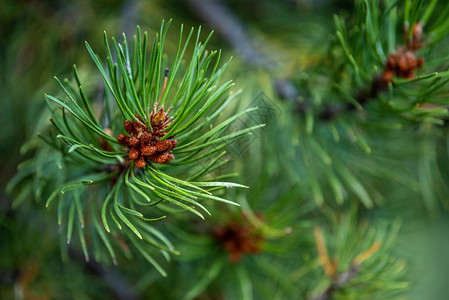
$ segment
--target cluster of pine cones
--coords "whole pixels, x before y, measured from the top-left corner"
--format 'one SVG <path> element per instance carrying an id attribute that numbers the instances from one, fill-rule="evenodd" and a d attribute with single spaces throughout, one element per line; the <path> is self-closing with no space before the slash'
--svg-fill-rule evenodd
<path id="1" fill-rule="evenodd" d="M 407 27 L 404 31 L 404 37 L 406 41 L 406 47 L 398 47 L 394 53 L 390 54 L 387 60 L 385 68 L 382 74 L 382 80 L 386 83 L 391 82 L 394 76 L 401 78 L 411 79 L 415 77 L 414 72 L 422 66 L 424 62 L 424 57 L 417 57 L 416 51 L 422 48 L 422 23 L 415 23 L 412 29 L 411 37 L 409 37 L 409 31 Z"/>
<path id="2" fill-rule="evenodd" d="M 117 141 L 122 145 L 129 148 L 129 159 L 134 160 L 136 168 L 141 168 L 145 167 L 147 159 L 148 160 L 154 163 L 163 164 L 167 163 L 174 157 L 170 152 L 177 144 L 177 140 L 172 139 L 160 140 L 166 134 L 162 132 L 168 125 L 170 120 L 161 109 L 156 114 L 152 114 L 150 117 L 152 127 L 152 131 L 143 122 L 138 114 L 135 115 L 138 120 L 125 120 L 124 125 L 124 129 L 130 136 L 123 134 L 119 134 L 117 137 Z"/>
<path id="3" fill-rule="evenodd" d="M 213 229 L 213 235 L 215 238 L 223 247 L 228 253 L 230 262 L 236 263 L 240 261 L 243 254 L 258 254 L 261 250 L 261 244 L 263 243 L 264 239 L 260 234 L 256 233 L 255 229 L 248 224 L 241 224 L 233 221 L 228 224 L 224 226 L 218 226 Z"/>
<path id="4" fill-rule="evenodd" d="M 402 47 L 396 50 L 396 52 L 391 54 L 388 58 L 386 68 L 384 72 L 384 77 L 385 81 L 391 81 L 394 75 L 401 78 L 411 79 L 415 77 L 414 71 L 418 69 L 422 66 L 424 62 L 424 58 L 422 57 L 417 58 L 415 52 Z"/>

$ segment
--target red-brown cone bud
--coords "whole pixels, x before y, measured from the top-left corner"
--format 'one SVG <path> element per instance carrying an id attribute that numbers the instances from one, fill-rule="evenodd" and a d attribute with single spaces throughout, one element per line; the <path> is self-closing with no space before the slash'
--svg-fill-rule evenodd
<path id="1" fill-rule="evenodd" d="M 163 141 L 158 141 L 155 146 L 157 151 L 160 152 L 166 151 L 166 150 L 171 148 L 172 146 L 172 142 L 169 140 L 165 140 Z"/>
<path id="2" fill-rule="evenodd" d="M 405 57 L 404 56 L 400 56 L 397 61 L 397 65 L 401 73 L 402 72 L 406 72 L 407 68 L 407 61 Z"/>
<path id="3" fill-rule="evenodd" d="M 174 149 L 177 145 L 177 140 L 171 140 L 171 145 L 172 143 L 171 148 L 172 149 Z"/>
<path id="4" fill-rule="evenodd" d="M 135 165 L 137 168 L 141 168 L 145 167 L 146 163 L 144 158 L 145 157 L 141 156 L 139 158 L 135 160 Z"/>
<path id="5" fill-rule="evenodd" d="M 140 148 L 142 155 L 149 156 L 153 155 L 156 151 L 156 147 L 147 145 L 142 145 L 141 150 Z"/>
<path id="6" fill-rule="evenodd" d="M 411 52 L 409 51 L 405 53 L 405 57 L 407 62 L 408 68 L 410 70 L 415 69 L 417 67 L 416 56 Z"/>
<path id="7" fill-rule="evenodd" d="M 139 122 L 135 120 L 133 120 L 132 123 L 132 125 L 136 132 L 140 132 L 144 130 L 147 130 L 148 129 L 146 125 L 145 125 L 141 122 Z"/>
<path id="8" fill-rule="evenodd" d="M 137 159 L 139 157 L 140 153 L 140 151 L 139 150 L 135 148 L 131 148 L 129 151 L 129 158 L 133 160 Z"/>
<path id="9" fill-rule="evenodd" d="M 393 79 L 394 74 L 392 70 L 387 70 L 383 72 L 382 77 L 382 81 L 386 83 L 391 82 Z"/>
<path id="10" fill-rule="evenodd" d="M 418 50 L 423 47 L 422 46 L 421 42 L 422 40 L 423 28 L 421 23 L 420 22 L 416 22 L 418 23 L 415 23 L 412 29 L 412 49 L 414 50 Z"/>
<path id="11" fill-rule="evenodd" d="M 387 68 L 390 69 L 394 69 L 396 66 L 396 57 L 394 55 L 390 55 L 388 58 L 387 63 Z"/>
<path id="12" fill-rule="evenodd" d="M 156 154 L 149 157 L 149 158 L 152 162 L 161 164 L 168 163 L 172 158 L 173 160 L 173 155 L 172 155 L 167 152 L 163 152 L 165 153 Z"/>
<path id="13" fill-rule="evenodd" d="M 131 137 L 130 139 L 129 137 L 129 145 L 132 147 L 136 147 L 140 144 L 140 140 L 139 139 L 135 137 Z"/>
<path id="14" fill-rule="evenodd" d="M 112 130 L 109 128 L 105 128 L 104 127 L 103 132 L 110 136 L 113 136 Z"/>
<path id="15" fill-rule="evenodd" d="M 140 135 L 140 140 L 141 144 L 148 144 L 151 140 L 152 138 L 152 134 L 148 132 L 143 132 L 141 136 Z"/>
<path id="16" fill-rule="evenodd" d="M 129 146 L 129 137 L 123 134 L 118 134 L 117 136 L 117 140 L 121 145 L 125 146 Z"/>
<path id="17" fill-rule="evenodd" d="M 137 113 L 136 112 L 135 116 L 139 121 L 143 122 L 143 121 L 139 114 Z"/>
<path id="18" fill-rule="evenodd" d="M 132 120 L 132 125 L 135 130 L 138 131 L 141 129 L 141 125 L 135 120 Z"/>
<path id="19" fill-rule="evenodd" d="M 425 60 L 424 57 L 419 57 L 417 61 L 417 67 L 420 68 L 423 64 Z"/>
<path id="20" fill-rule="evenodd" d="M 124 123 L 124 128 L 127 133 L 131 135 L 132 135 L 133 131 L 132 123 L 128 120 L 125 120 Z"/>

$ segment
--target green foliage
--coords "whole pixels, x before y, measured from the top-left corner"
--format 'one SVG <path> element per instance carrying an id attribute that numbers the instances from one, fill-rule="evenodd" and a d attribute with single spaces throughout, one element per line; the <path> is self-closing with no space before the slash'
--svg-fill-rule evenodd
<path id="1" fill-rule="evenodd" d="M 386 203 L 386 199 L 383 190 L 405 187 L 412 193 L 420 194 L 421 182 L 430 177 L 414 175 L 416 157 L 420 155 L 429 156 L 429 152 L 405 145 L 421 140 L 429 131 L 442 133 L 448 116 L 446 86 L 449 79 L 445 59 L 437 49 L 441 46 L 442 37 L 446 34 L 441 18 L 434 22 L 430 21 L 438 16 L 435 1 L 422 5 L 406 3 L 395 1 L 356 1 L 354 17 L 348 18 L 334 16 L 336 33 L 331 39 L 328 53 L 316 67 L 310 67 L 296 77 L 296 85 L 301 92 L 299 101 L 287 107 L 300 111 L 302 117 L 296 122 L 297 127 L 286 127 L 279 143 L 288 146 L 291 159 L 300 162 L 301 167 L 292 170 L 288 165 L 290 160 L 280 160 L 286 171 L 296 178 L 320 207 L 328 199 L 340 204 L 354 197 L 369 208 Z M 415 68 L 416 74 L 408 74 L 409 78 L 403 78 L 396 68 L 390 74 L 389 60 L 396 59 L 406 51 L 414 59 L 424 58 L 422 68 Z M 411 36 L 414 26 L 422 26 L 422 33 L 419 37 L 420 45 L 418 49 L 408 50 L 413 41 Z M 426 196 L 429 210 L 436 210 L 436 197 Z M 448 4 L 438 3 L 440 9 L 446 9 Z M 297 119 L 296 111 L 291 117 L 292 122 Z"/>
<path id="2" fill-rule="evenodd" d="M 83 64 L 73 68 L 73 79 L 55 79 L 62 93 L 45 96 L 51 120 L 44 116 L 38 135 L 23 146 L 22 151 L 35 156 L 21 164 L 7 191 L 14 195 L 12 207 L 17 216 L 0 216 L 0 228 L 9 234 L 2 236 L 2 256 L 19 261 L 36 242 L 36 226 L 47 228 L 44 240 L 46 255 L 36 261 L 43 270 L 34 282 L 39 288 L 46 281 L 55 282 L 54 297 L 64 297 L 64 292 L 78 298 L 104 298 L 104 283 L 91 281 L 92 274 L 84 274 L 79 262 L 66 262 L 83 253 L 89 268 L 94 260 L 102 263 L 106 276 L 118 270 L 142 298 L 185 299 L 399 299 L 411 285 L 405 262 L 398 258 L 406 251 L 396 249 L 396 240 L 401 240 L 400 221 L 440 213 L 441 206 L 448 207 L 447 106 L 448 66 L 445 55 L 449 5 L 443 1 L 356 0 L 350 15 L 334 16 L 335 33 L 328 40 L 320 38 L 325 31 L 324 11 L 309 15 L 306 22 L 292 10 L 275 18 L 266 18 L 265 12 L 283 9 L 279 1 L 262 0 L 258 11 L 247 13 L 249 18 L 263 15 L 259 29 L 271 48 L 282 42 L 281 56 L 288 52 L 293 59 L 275 71 L 252 70 L 243 65 L 232 66 L 224 73 L 227 63 L 220 67 L 221 51 L 207 51 L 214 40 L 198 31 L 181 29 L 179 41 L 171 43 L 165 23 L 152 39 L 138 27 L 136 35 L 121 42 L 104 34 L 106 58 L 96 55 L 97 44 L 86 44 L 87 54 L 100 73 L 96 76 Z M 126 133 L 125 120 L 142 123 L 151 130 L 154 111 L 172 117 L 160 141 L 177 139 L 177 145 L 169 151 L 175 158 L 165 165 L 148 161 L 141 169 L 115 136 Z M 262 109 L 254 107 L 254 97 L 262 89 L 270 98 L 278 113 L 262 128 L 252 117 Z M 288 102 L 283 101 L 269 88 L 279 73 L 289 77 L 300 96 Z M 44 264 L 46 260 L 60 261 L 50 244 L 59 238 L 59 244 L 77 244 L 61 248 L 61 256 L 78 281 L 68 282 L 66 273 L 58 281 L 56 266 Z M 50 219 L 35 213 L 42 201 L 57 212 L 59 235 L 45 223 Z M 425 63 L 405 71 L 389 64 L 389 59 L 399 60 L 407 52 L 417 61 L 422 57 Z M 233 93 L 227 76 L 235 78 L 240 74 L 243 93 Z M 31 233 L 18 237 L 26 222 L 34 224 Z M 246 139 L 249 149 L 235 147 L 234 141 Z M 252 189 L 228 181 L 238 173 L 236 181 L 248 184 Z M 147 14 L 153 4 L 142 4 L 142 17 Z M 423 29 L 418 39 L 413 31 L 416 25 Z M 10 222 L 15 217 L 22 226 L 17 229 Z M 237 164 L 230 165 L 234 155 L 239 157 Z M 6 270 L 7 258 L 0 261 Z"/>
<path id="3" fill-rule="evenodd" d="M 107 71 L 88 43 L 86 45 L 105 82 L 104 99 L 99 103 L 94 102 L 82 82 L 74 65 L 74 82 L 56 79 L 66 97 L 45 96 L 52 115 L 51 122 L 53 126 L 47 133 L 38 135 L 48 146 L 39 148 L 35 158 L 22 164 L 19 173 L 10 183 L 10 190 L 25 177 L 33 175 L 34 198 L 46 198 L 46 208 L 56 201 L 58 208 L 58 224 L 66 230 L 68 244 L 77 231 L 85 258 L 89 259 L 89 247 L 92 242 L 95 260 L 105 261 L 104 250 L 117 264 L 117 248 L 125 251 L 125 256 L 131 256 L 127 249 L 119 246 L 121 238 L 134 245 L 137 250 L 164 275 L 166 274 L 151 253 L 156 249 L 168 259 L 168 254 L 179 254 L 166 237 L 150 223 L 164 219 L 166 213 L 191 212 L 202 218 L 204 213 L 210 214 L 202 202 L 210 200 L 239 205 L 235 202 L 213 195 L 210 190 L 245 186 L 235 183 L 221 182 L 209 174 L 220 162 L 220 157 L 226 144 L 261 126 L 259 125 L 223 135 L 226 128 L 239 117 L 253 110 L 252 108 L 224 119 L 223 112 L 228 104 L 236 98 L 237 94 L 229 94 L 232 82 L 219 83 L 226 65 L 219 68 L 221 52 L 205 50 L 210 35 L 203 44 L 199 41 L 200 29 L 194 40 L 194 49 L 184 72 L 180 75 L 182 61 L 194 32 L 192 28 L 183 43 L 183 29 L 173 61 L 170 74 L 163 83 L 163 71 L 168 63 L 163 54 L 164 44 L 169 24 L 162 26 L 154 41 L 151 51 L 147 53 L 148 33 L 141 34 L 139 27 L 130 47 L 125 36 L 121 45 L 112 37 L 113 53 L 105 32 L 104 38 L 107 55 Z M 175 136 L 179 145 L 172 151 L 176 159 L 168 165 L 147 164 L 144 169 L 137 169 L 115 137 L 110 136 L 105 127 L 116 134 L 122 132 L 124 119 L 144 122 L 151 129 L 150 110 L 163 111 L 164 105 L 169 106 L 173 113 L 173 118 L 162 139 Z M 205 171 L 201 164 L 208 164 L 209 171 Z"/>
<path id="4" fill-rule="evenodd" d="M 323 299 L 318 296 L 325 294 L 327 289 L 332 289 L 336 299 L 389 299 L 401 293 L 408 287 L 408 283 L 401 280 L 405 273 L 405 261 L 400 261 L 390 255 L 400 226 L 397 221 L 390 225 L 386 222 L 372 225 L 367 220 L 357 221 L 355 211 L 348 214 L 339 215 L 329 214 L 330 223 L 322 234 L 321 229 L 315 228 L 315 236 L 318 249 L 320 264 L 320 268 L 311 271 L 318 277 L 320 272 L 322 277 L 316 288 L 311 294 L 316 295 L 310 299 Z M 324 243 L 320 244 L 320 236 L 321 235 Z M 327 270 L 330 274 L 325 274 Z"/>

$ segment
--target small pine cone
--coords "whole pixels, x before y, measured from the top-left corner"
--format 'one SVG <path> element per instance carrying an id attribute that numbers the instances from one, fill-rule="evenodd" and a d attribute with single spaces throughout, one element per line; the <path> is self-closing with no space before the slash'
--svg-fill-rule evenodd
<path id="1" fill-rule="evenodd" d="M 161 154 L 159 153 L 157 154 L 155 154 L 147 157 L 151 162 L 155 163 L 159 163 L 160 160 L 159 157 Z"/>
<path id="2" fill-rule="evenodd" d="M 126 146 L 128 147 L 129 145 L 129 137 L 123 134 L 118 134 L 117 139 L 117 140 L 121 145 Z"/>
<path id="3" fill-rule="evenodd" d="M 412 34 L 413 38 L 417 39 L 421 39 L 422 34 L 423 32 L 423 28 L 422 23 L 418 22 L 416 23 L 415 23 L 412 29 Z"/>
<path id="4" fill-rule="evenodd" d="M 141 126 L 136 120 L 132 120 L 132 126 L 136 132 L 140 131 L 141 130 Z"/>
<path id="5" fill-rule="evenodd" d="M 177 145 L 177 140 L 171 140 L 171 149 L 170 150 L 174 149 Z"/>
<path id="6" fill-rule="evenodd" d="M 145 158 L 144 160 L 144 156 L 140 156 L 139 158 L 135 160 L 135 165 L 137 168 L 141 168 L 145 167 L 146 163 Z"/>
<path id="7" fill-rule="evenodd" d="M 167 159 L 163 162 L 165 163 L 169 163 L 173 158 L 174 160 L 174 155 L 167 153 L 168 154 Z"/>
<path id="8" fill-rule="evenodd" d="M 162 141 L 158 141 L 155 146 L 157 151 L 160 152 L 162 152 L 168 150 L 172 147 L 172 142 L 169 140 L 166 140 Z"/>
<path id="9" fill-rule="evenodd" d="M 142 147 L 140 148 L 142 155 L 149 156 L 153 155 L 156 151 L 156 147 L 147 145 L 142 145 Z"/>
<path id="10" fill-rule="evenodd" d="M 240 237 L 234 236 L 233 239 L 229 239 L 228 239 L 223 242 L 223 246 L 227 251 L 231 252 L 238 251 L 236 252 L 241 252 L 242 249 L 238 249 L 241 248 L 237 245 L 237 241 L 235 240 L 234 239 L 238 239 Z"/>
<path id="11" fill-rule="evenodd" d="M 411 71 L 411 69 L 416 69 L 417 66 L 416 57 L 412 52 L 409 51 L 404 54 L 406 55 L 404 55 L 407 62 L 408 67 Z"/>
<path id="12" fill-rule="evenodd" d="M 99 140 L 101 147 L 101 149 L 108 151 L 112 151 L 113 150 L 111 146 L 108 143 L 103 137 L 100 137 Z"/>
<path id="13" fill-rule="evenodd" d="M 140 151 L 139 150 L 135 148 L 131 148 L 129 151 L 129 158 L 133 160 L 137 159 L 139 157 L 140 153 Z"/>
<path id="14" fill-rule="evenodd" d="M 387 60 L 387 68 L 390 69 L 394 69 L 396 66 L 396 58 L 394 54 L 393 54 L 389 56 Z"/>
<path id="15" fill-rule="evenodd" d="M 139 122 L 135 120 L 133 120 L 132 123 L 132 125 L 136 132 L 140 132 L 148 130 L 148 127 L 144 124 L 141 122 L 143 121 Z"/>
<path id="16" fill-rule="evenodd" d="M 104 133 L 105 133 L 110 136 L 113 136 L 112 130 L 109 128 L 105 128 L 103 129 Z"/>
<path id="17" fill-rule="evenodd" d="M 415 50 L 419 50 L 421 47 L 422 49 L 422 43 L 421 45 L 423 30 L 422 23 L 418 22 L 416 23 L 415 23 L 412 29 L 412 49 Z"/>
<path id="18" fill-rule="evenodd" d="M 403 77 L 407 79 L 414 79 L 416 77 L 415 74 L 414 75 L 412 71 L 409 72 L 404 74 Z"/>
<path id="19" fill-rule="evenodd" d="M 140 121 L 143 122 L 143 121 L 139 114 L 137 112 L 134 116 Z"/>
<path id="20" fill-rule="evenodd" d="M 398 58 L 397 65 L 399 69 L 400 72 L 403 73 L 401 72 L 406 72 L 408 68 L 407 61 L 406 57 L 402 56 Z"/>
<path id="21" fill-rule="evenodd" d="M 128 120 L 125 120 L 124 123 L 124 128 L 127 133 L 131 135 L 132 135 L 133 131 L 132 123 Z"/>
<path id="22" fill-rule="evenodd" d="M 229 254 L 228 258 L 231 263 L 237 263 L 241 260 L 242 254 L 241 252 L 237 251 L 231 251 L 233 252 L 229 252 Z"/>
<path id="23" fill-rule="evenodd" d="M 417 61 L 417 68 L 419 68 L 423 65 L 424 61 L 424 58 L 423 57 L 419 57 Z"/>
<path id="24" fill-rule="evenodd" d="M 151 141 L 152 137 L 151 133 L 147 132 L 143 132 L 141 136 L 140 137 L 140 142 L 143 144 L 147 144 Z"/>
<path id="25" fill-rule="evenodd" d="M 172 158 L 173 160 L 173 155 L 172 155 L 167 152 L 163 152 L 163 153 L 153 155 L 149 157 L 150 160 L 155 163 L 162 164 L 168 163 Z"/>
<path id="26" fill-rule="evenodd" d="M 129 145 L 132 147 L 136 147 L 140 144 L 140 140 L 136 137 L 131 137 L 129 140 Z"/>
<path id="27" fill-rule="evenodd" d="M 389 70 L 385 70 L 382 74 L 382 78 L 381 76 L 383 82 L 387 83 L 392 81 L 393 79 L 393 75 L 394 75 L 393 71 Z"/>

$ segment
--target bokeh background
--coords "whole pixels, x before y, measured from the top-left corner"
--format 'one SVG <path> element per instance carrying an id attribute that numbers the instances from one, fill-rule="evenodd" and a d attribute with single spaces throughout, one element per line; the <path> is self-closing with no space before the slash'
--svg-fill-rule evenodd
<path id="1" fill-rule="evenodd" d="M 167 42 L 168 52 L 175 47 L 181 22 L 186 28 L 202 26 L 205 35 L 211 30 L 216 30 L 209 48 L 223 50 L 224 57 L 234 57 L 227 76 L 233 79 L 249 101 L 262 92 L 270 94 L 269 78 L 289 78 L 317 61 L 317 57 L 326 50 L 326 44 L 334 30 L 333 14 L 351 15 L 353 0 L 221 0 L 221 15 L 211 17 L 207 2 L 195 0 L 177 1 L 100 0 L 96 1 L 80 0 L 67 1 L 35 0 L 0 0 L 0 299 L 35 299 L 78 299 L 93 298 L 112 299 L 116 296 L 110 288 L 108 280 L 95 265 L 85 265 L 83 260 L 74 258 L 64 264 L 61 259 L 54 217 L 44 210 L 42 204 L 24 198 L 22 203 L 14 203 L 12 196 L 6 194 L 5 187 L 16 171 L 18 164 L 32 155 L 22 145 L 33 140 L 47 113 L 43 93 L 56 94 L 58 87 L 52 76 L 69 77 L 74 62 L 84 74 L 96 73 L 84 45 L 86 40 L 96 49 L 102 49 L 104 29 L 111 36 L 120 36 L 123 31 L 130 37 L 138 24 L 151 34 L 157 31 L 162 20 L 173 19 Z M 449 299 L 449 219 L 445 211 L 434 215 L 423 212 L 414 212 L 404 216 L 396 253 L 408 262 L 407 278 L 411 283 L 407 299 Z M 130 285 L 123 287 L 134 289 L 137 295 L 152 278 L 134 278 L 142 266 L 133 266 L 132 261 L 128 266 L 111 272 L 123 272 Z"/>

